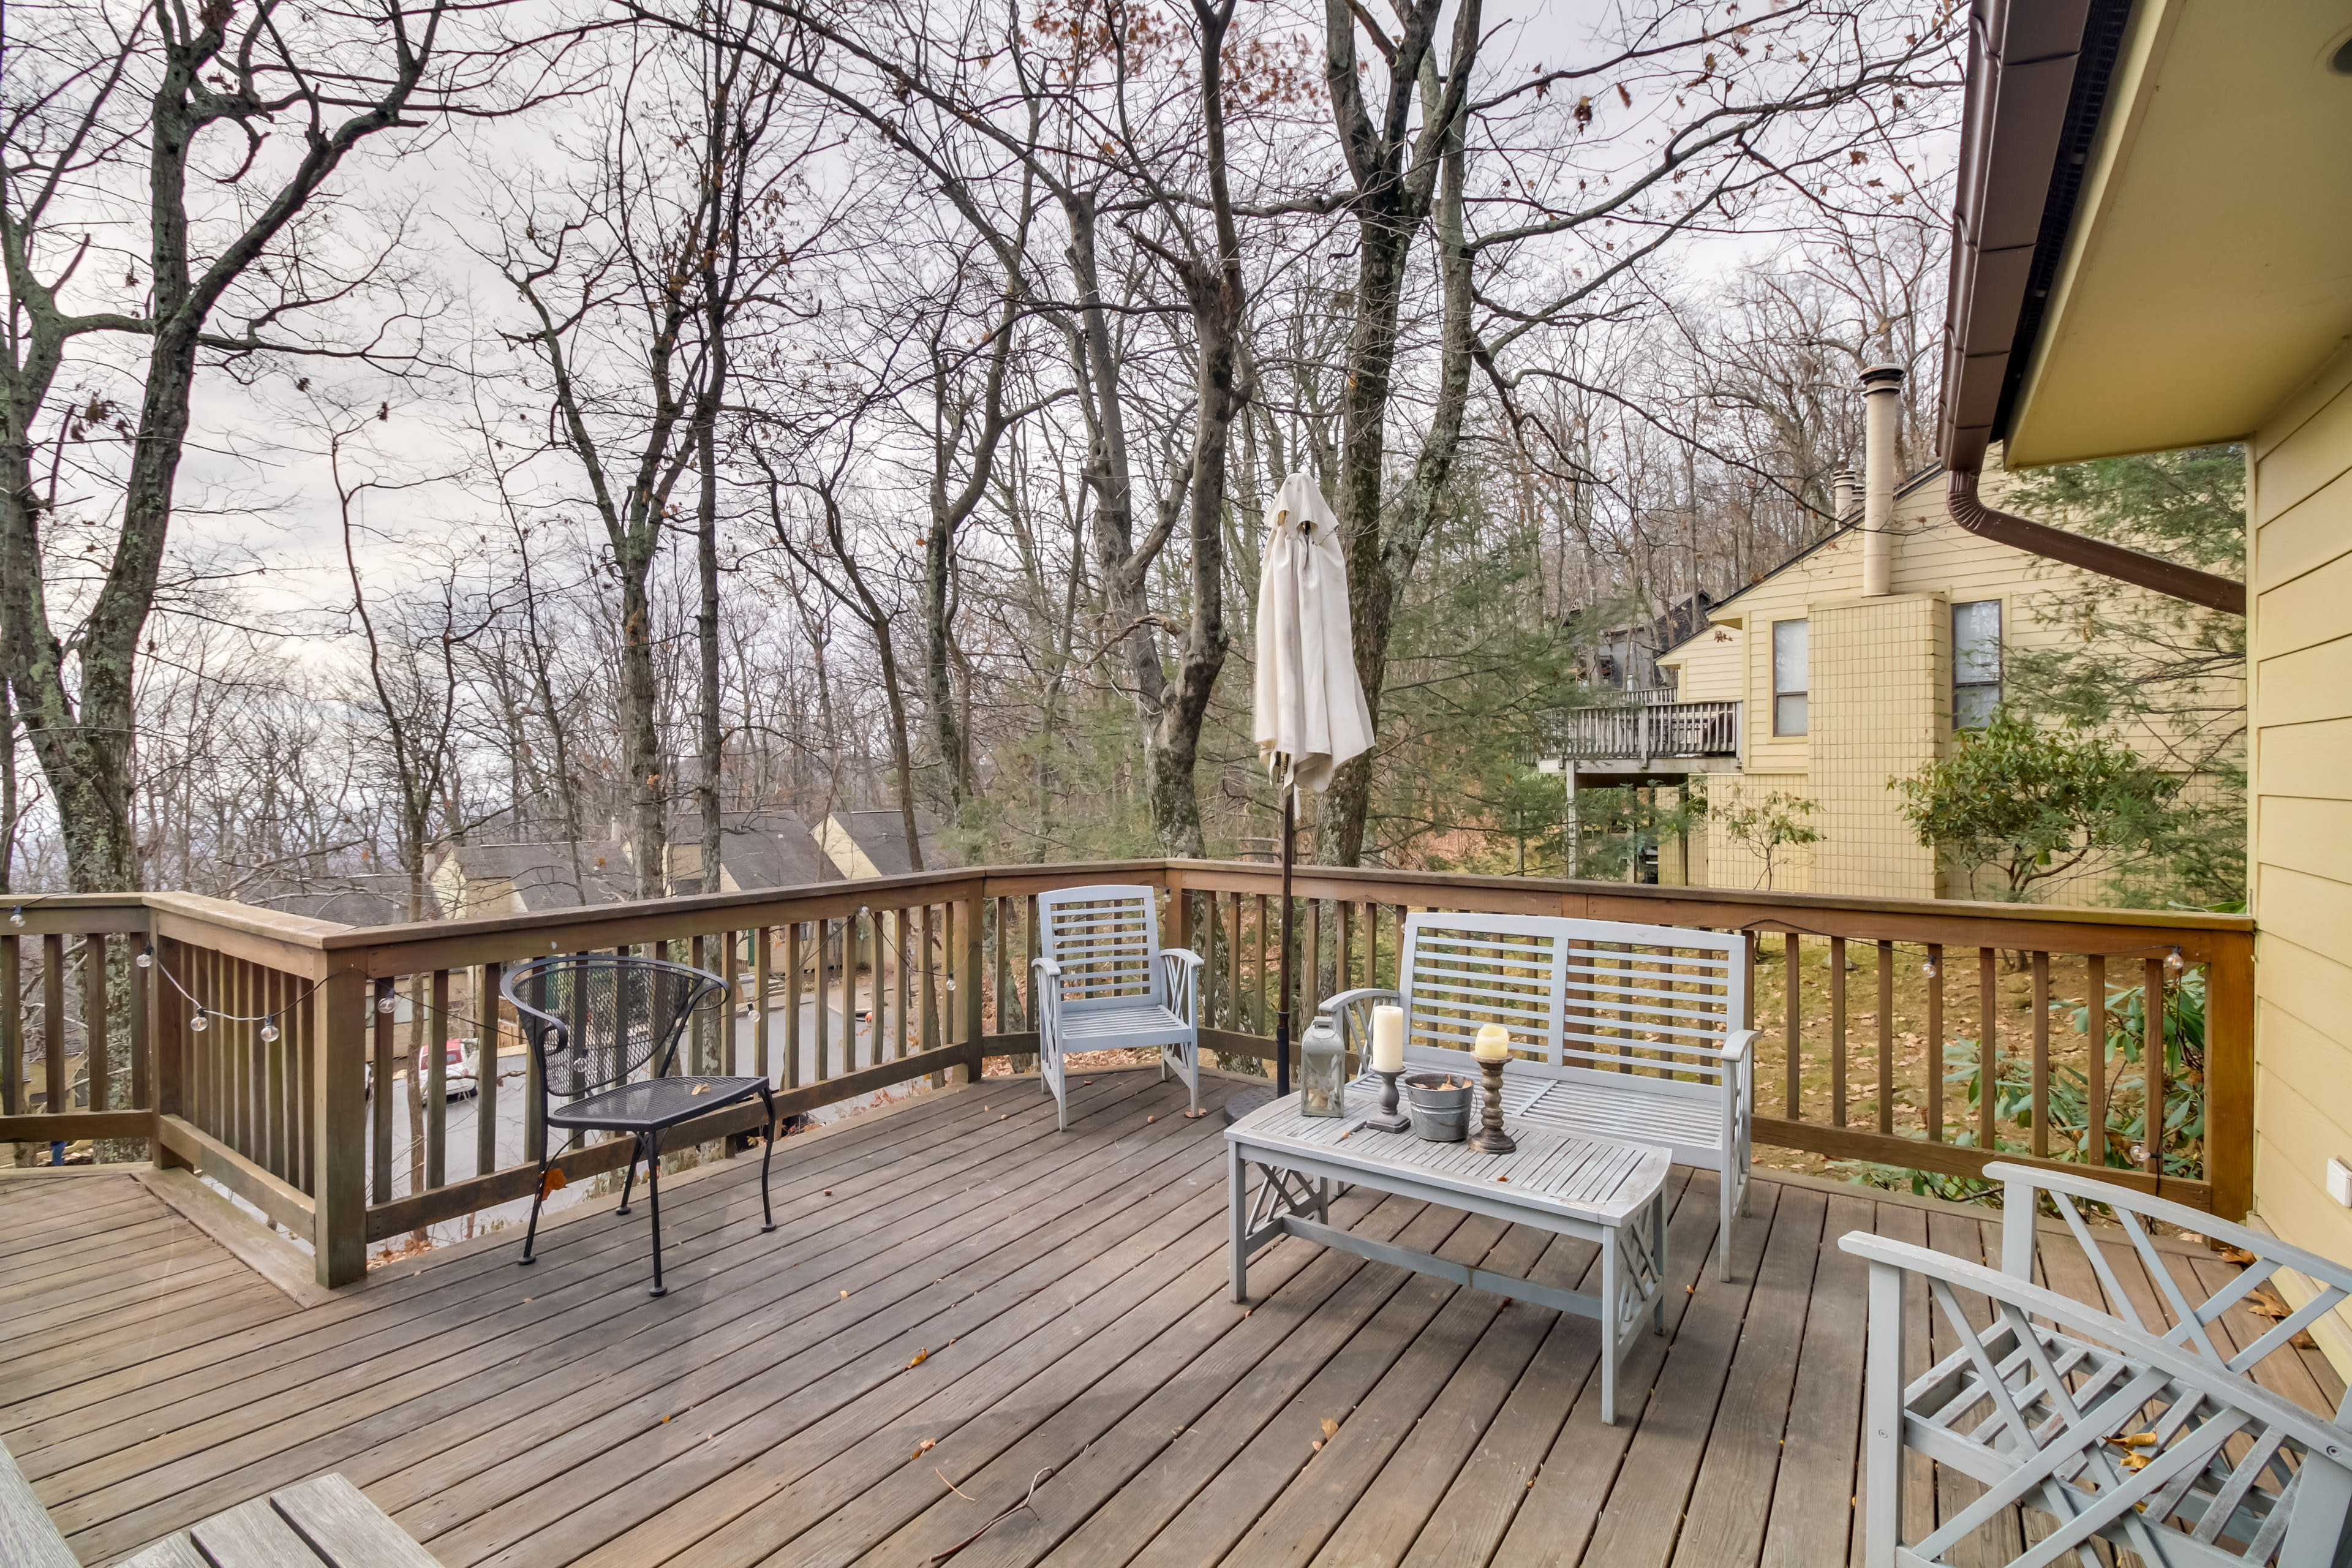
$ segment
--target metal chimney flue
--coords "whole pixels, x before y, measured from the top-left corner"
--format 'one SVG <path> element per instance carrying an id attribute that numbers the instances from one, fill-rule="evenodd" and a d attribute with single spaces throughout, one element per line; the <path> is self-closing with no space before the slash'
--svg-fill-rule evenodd
<path id="1" fill-rule="evenodd" d="M 1883 363 L 1867 367 L 1859 378 L 1864 396 L 1865 435 L 1864 484 L 1864 596 L 1884 596 L 1893 592 L 1893 548 L 1892 516 L 1895 483 L 1896 443 L 1905 372 L 1899 365 Z"/>
<path id="2" fill-rule="evenodd" d="M 1842 468 L 1833 475 L 1832 486 L 1832 513 L 1834 525 L 1843 528 L 1852 518 L 1858 482 L 1857 477 L 1851 468 Z"/>

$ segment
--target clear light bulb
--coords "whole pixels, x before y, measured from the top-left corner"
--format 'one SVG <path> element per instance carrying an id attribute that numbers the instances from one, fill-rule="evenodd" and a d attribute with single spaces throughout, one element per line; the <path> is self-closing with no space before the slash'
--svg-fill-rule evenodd
<path id="1" fill-rule="evenodd" d="M 2178 973 L 2185 967 L 2185 962 L 2179 947 L 2173 947 L 2165 962 L 2165 966 L 2168 971 Z"/>
<path id="2" fill-rule="evenodd" d="M 1931 978 L 1938 974 L 1938 967 L 1936 962 L 1931 960 L 1923 964 L 1923 973 Z"/>
<path id="3" fill-rule="evenodd" d="M 202 1033 L 208 1029 L 208 1020 L 205 1012 L 200 1007 L 195 1012 L 191 1021 L 190 1027 L 192 1032 Z"/>
<path id="4" fill-rule="evenodd" d="M 271 1043 L 278 1039 L 280 1031 L 273 1021 L 265 1021 L 258 1031 L 259 1038 L 265 1043 Z"/>
<path id="5" fill-rule="evenodd" d="M 377 1010 L 380 1014 L 390 1015 L 396 1011 L 396 998 L 394 993 L 386 991 L 378 997 Z"/>
<path id="6" fill-rule="evenodd" d="M 25 923 L 24 912 L 21 906 L 17 906 L 13 909 L 9 918 L 9 923 L 14 927 L 22 927 Z"/>
<path id="7" fill-rule="evenodd" d="M 949 977 L 945 983 L 947 991 L 952 993 L 956 991 L 958 984 L 953 977 Z"/>
<path id="8" fill-rule="evenodd" d="M 135 961 L 138 967 L 144 969 L 151 968 L 154 962 L 152 947 L 142 951 L 137 956 Z"/>
<path id="9" fill-rule="evenodd" d="M 861 905 L 858 911 L 859 918 L 864 919 L 868 917 L 870 913 L 870 910 L 868 906 Z"/>

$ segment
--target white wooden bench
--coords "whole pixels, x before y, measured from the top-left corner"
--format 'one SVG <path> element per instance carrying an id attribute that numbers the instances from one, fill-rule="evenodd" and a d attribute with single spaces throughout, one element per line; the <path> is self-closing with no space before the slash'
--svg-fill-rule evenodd
<path id="1" fill-rule="evenodd" d="M 1729 1279 L 1730 1222 L 1747 1205 L 1753 1085 L 1745 939 L 1738 934 L 1564 918 L 1433 912 L 1412 915 L 1405 922 L 1398 989 L 1351 989 L 1320 1005 L 1369 1065 L 1371 1007 L 1385 1001 L 1404 1006 L 1406 1069 L 1436 1068 L 1479 1078 L 1469 1047 L 1482 1024 L 1500 1023 L 1513 1034 L 1516 1055 L 1504 1072 L 1504 1114 L 1509 1123 L 1664 1146 L 1675 1162 L 1716 1170 L 1719 1175 L 1718 1274 Z"/>
<path id="2" fill-rule="evenodd" d="M 2023 1279 L 1925 1248 L 1855 1231 L 1838 1245 L 1869 1264 L 1862 1564 L 1866 1568 L 1993 1563 L 2021 1545 L 2014 1564 L 2129 1561 L 2195 1568 L 2324 1568 L 2352 1556 L 2352 1433 L 2276 1394 L 2179 1339 L 2159 1339 L 2133 1324 Z M 1906 1378 L 1906 1357 L 1931 1337 L 1914 1298 L 1924 1300 L 1935 1342 L 1958 1347 L 1925 1373 Z M 1975 1479 L 1982 1493 L 1960 1499 L 1916 1459 Z M 2023 1536 L 2003 1520 L 2021 1505 L 2043 1518 Z M 1932 1487 L 1937 1500 L 1905 1507 L 1909 1487 Z"/>
<path id="3" fill-rule="evenodd" d="M 1203 960 L 1185 948 L 1162 949 L 1156 918 L 1156 889 L 1145 885 L 1092 885 L 1039 894 L 1036 904 L 1043 955 L 1033 963 L 1041 1079 L 1056 1102 L 1059 1125 L 1066 1131 L 1066 1056 L 1069 1052 L 1158 1047 L 1163 1079 L 1171 1066 L 1189 1089 L 1192 1112 L 1199 1113 L 1198 977 Z"/>

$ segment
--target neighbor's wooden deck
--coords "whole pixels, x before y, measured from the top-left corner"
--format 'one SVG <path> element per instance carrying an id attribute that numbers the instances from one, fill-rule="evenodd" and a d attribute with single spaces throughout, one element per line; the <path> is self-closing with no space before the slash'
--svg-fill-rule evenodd
<path id="1" fill-rule="evenodd" d="M 776 1236 L 760 1234 L 755 1157 L 670 1187 L 671 1295 L 647 1299 L 645 1220 L 598 1210 L 554 1226 L 528 1271 L 506 1234 L 389 1268 L 328 1303 L 301 1310 L 126 1175 L 0 1184 L 0 1433 L 86 1563 L 99 1563 L 243 1500 L 322 1471 L 341 1470 L 448 1564 L 917 1564 L 974 1531 L 1051 1465 L 1033 1513 L 1015 1513 L 953 1561 L 961 1568 L 1017 1564 L 1336 1563 L 1822 1564 L 1850 1556 L 1864 1314 L 1860 1271 L 1834 1242 L 1859 1226 L 1981 1258 L 1998 1235 L 1990 1217 L 1766 1181 L 1732 1237 L 1734 1281 L 1715 1279 L 1713 1177 L 1674 1173 L 1669 1336 L 1634 1350 L 1622 1424 L 1598 1424 L 1593 1326 L 1286 1239 L 1257 1259 L 1250 1311 L 1227 1302 L 1221 1119 L 1182 1120 L 1181 1089 L 1129 1071 L 1074 1084 L 1073 1131 L 1062 1136 L 1034 1081 L 988 1080 L 791 1141 L 778 1151 Z M 1349 1223 L 1467 1261 L 1573 1285 L 1593 1261 L 1592 1248 L 1362 1194 L 1334 1205 Z M 2282 1373 L 2306 1403 L 2333 1405 L 2324 1363 Z M 2183 1245 L 2177 1268 L 2223 1268 Z"/>

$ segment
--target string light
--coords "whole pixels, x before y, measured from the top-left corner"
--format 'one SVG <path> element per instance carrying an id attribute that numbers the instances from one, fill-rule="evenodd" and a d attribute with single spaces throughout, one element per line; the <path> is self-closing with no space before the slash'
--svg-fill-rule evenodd
<path id="1" fill-rule="evenodd" d="M 2171 949 L 2164 965 L 2167 970 L 2178 973 L 2185 967 L 2185 961 L 2179 948 L 2176 946 Z"/>
<path id="2" fill-rule="evenodd" d="M 377 1013 L 383 1015 L 393 1015 L 396 1009 L 396 997 L 394 992 L 388 989 L 379 995 L 376 1006 Z"/>
<path id="3" fill-rule="evenodd" d="M 135 961 L 137 966 L 142 969 L 151 968 L 155 961 L 152 942 L 137 955 Z"/>
<path id="4" fill-rule="evenodd" d="M 9 917 L 9 923 L 14 927 L 21 928 L 25 923 L 23 906 L 19 905 L 14 908 Z"/>
<path id="5" fill-rule="evenodd" d="M 1925 974 L 1930 978 L 1937 977 L 1939 971 L 1938 963 L 1932 958 L 1924 963 L 1922 967 Z"/>
<path id="6" fill-rule="evenodd" d="M 265 1043 L 272 1043 L 279 1038 L 280 1032 L 275 1022 L 265 1022 L 258 1032 L 259 1038 Z"/>
<path id="7" fill-rule="evenodd" d="M 203 1006 L 198 1006 L 194 1015 L 190 1026 L 192 1032 L 202 1033 L 208 1029 L 208 1022 L 206 1014 Z"/>

